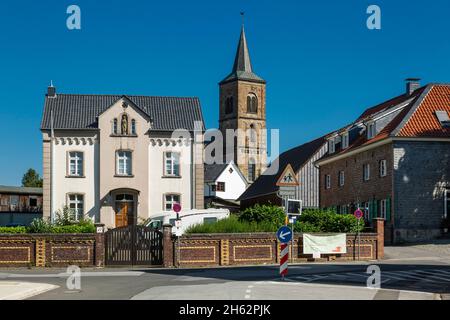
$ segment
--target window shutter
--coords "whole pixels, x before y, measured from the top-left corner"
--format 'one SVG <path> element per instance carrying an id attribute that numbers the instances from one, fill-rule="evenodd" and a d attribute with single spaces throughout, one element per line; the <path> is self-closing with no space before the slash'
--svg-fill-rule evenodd
<path id="1" fill-rule="evenodd" d="M 373 218 L 375 218 L 379 217 L 379 210 L 378 212 L 379 206 L 379 200 L 374 200 L 374 213 Z"/>
<path id="2" fill-rule="evenodd" d="M 391 218 L 391 200 L 392 199 L 388 198 L 386 200 L 386 221 L 390 222 Z"/>

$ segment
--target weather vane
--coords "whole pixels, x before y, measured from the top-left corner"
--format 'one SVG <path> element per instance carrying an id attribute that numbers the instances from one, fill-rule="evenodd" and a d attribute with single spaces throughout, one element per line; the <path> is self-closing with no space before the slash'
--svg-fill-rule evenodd
<path id="1" fill-rule="evenodd" d="M 240 14 L 242 18 L 242 24 L 244 24 L 244 18 L 245 12 L 243 11 L 241 11 Z"/>

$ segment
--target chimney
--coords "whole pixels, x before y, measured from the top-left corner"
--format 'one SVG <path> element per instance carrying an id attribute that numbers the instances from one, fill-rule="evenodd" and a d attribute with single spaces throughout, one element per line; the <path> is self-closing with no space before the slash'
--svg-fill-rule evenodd
<path id="1" fill-rule="evenodd" d="M 51 83 L 49 87 L 48 88 L 47 96 L 50 98 L 55 98 L 56 96 L 56 89 L 53 85 L 52 80 Z"/>
<path id="2" fill-rule="evenodd" d="M 411 95 L 415 92 L 414 91 L 420 88 L 420 78 L 408 78 L 404 81 L 406 81 L 406 94 L 410 96 Z"/>

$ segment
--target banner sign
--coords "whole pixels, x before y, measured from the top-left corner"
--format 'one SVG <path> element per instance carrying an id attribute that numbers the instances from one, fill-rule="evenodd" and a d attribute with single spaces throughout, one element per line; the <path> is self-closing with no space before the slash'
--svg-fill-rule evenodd
<path id="1" fill-rule="evenodd" d="M 342 234 L 329 234 L 319 235 L 307 234 L 303 234 L 303 254 L 312 254 L 316 253 L 325 254 L 341 254 L 346 253 L 346 234 L 344 233 Z"/>

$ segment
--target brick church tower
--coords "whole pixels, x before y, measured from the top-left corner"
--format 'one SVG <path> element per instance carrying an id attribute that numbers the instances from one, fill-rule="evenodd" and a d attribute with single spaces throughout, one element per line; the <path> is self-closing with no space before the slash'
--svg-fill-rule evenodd
<path id="1" fill-rule="evenodd" d="M 242 27 L 232 72 L 223 80 L 219 83 L 220 91 L 220 99 L 219 128 L 223 135 L 224 139 L 224 147 L 226 148 L 228 139 L 229 143 L 233 143 L 232 138 L 234 141 L 234 151 L 232 158 L 250 183 L 256 180 L 267 167 L 266 118 L 266 82 L 254 73 L 251 64 L 249 51 L 243 25 Z M 226 134 L 227 129 L 237 130 L 235 137 Z M 223 160 L 230 159 L 230 147 L 227 152 L 229 157 Z"/>

